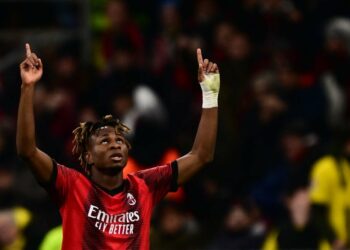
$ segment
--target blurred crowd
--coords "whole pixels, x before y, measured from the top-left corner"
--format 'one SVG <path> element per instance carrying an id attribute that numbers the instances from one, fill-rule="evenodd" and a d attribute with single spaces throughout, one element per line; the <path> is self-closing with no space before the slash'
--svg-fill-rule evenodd
<path id="1" fill-rule="evenodd" d="M 130 172 L 168 162 L 188 152 L 192 145 L 201 112 L 201 92 L 197 82 L 196 48 L 202 48 L 204 56 L 217 63 L 221 74 L 221 86 L 219 102 L 220 114 L 215 160 L 176 193 L 168 195 L 155 211 L 151 233 L 151 248 L 156 250 L 187 249 L 221 250 L 232 249 L 350 249 L 350 2 L 345 0 L 239 0 L 198 0 L 192 1 L 170 0 L 139 1 L 107 0 L 90 0 L 89 41 L 72 39 L 56 44 L 32 43 L 32 48 L 44 62 L 44 77 L 37 86 L 35 96 L 36 134 L 38 146 L 59 162 L 79 170 L 78 161 L 72 155 L 72 130 L 82 121 L 95 120 L 106 114 L 117 116 L 132 129 L 129 137 L 132 147 L 126 172 Z M 60 219 L 56 207 L 15 154 L 16 117 L 20 90 L 19 62 L 0 73 L 0 249 L 59 249 L 60 233 Z M 0 8 L 0 21 L 14 31 L 34 28 L 57 29 L 70 29 L 80 25 L 77 6 L 70 6 L 70 1 L 52 1 L 53 6 L 47 13 L 27 12 L 14 8 Z M 0 39 L 0 55 L 14 49 L 24 48 L 24 44 Z M 85 43 L 90 44 L 89 60 L 85 62 L 81 49 Z"/>

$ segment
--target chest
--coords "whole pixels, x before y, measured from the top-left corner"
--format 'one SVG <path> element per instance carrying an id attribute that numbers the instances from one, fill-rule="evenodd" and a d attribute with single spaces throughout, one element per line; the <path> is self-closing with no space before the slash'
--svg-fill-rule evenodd
<path id="1" fill-rule="evenodd" d="M 152 213 L 152 203 L 147 190 L 143 190 L 142 187 L 134 188 L 126 188 L 122 191 L 114 195 L 109 194 L 103 190 L 95 186 L 87 185 L 80 185 L 80 186 L 73 188 L 67 198 L 67 201 L 65 205 L 61 210 L 62 217 L 66 224 L 75 223 L 83 225 L 93 231 L 98 232 L 110 237 L 116 237 L 131 236 L 136 234 L 141 230 L 142 226 L 150 224 L 150 221 Z"/>

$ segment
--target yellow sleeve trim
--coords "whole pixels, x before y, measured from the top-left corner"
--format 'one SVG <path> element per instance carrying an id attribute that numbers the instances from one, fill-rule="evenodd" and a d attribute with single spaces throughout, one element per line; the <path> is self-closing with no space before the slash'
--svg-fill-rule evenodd
<path id="1" fill-rule="evenodd" d="M 22 229 L 28 225 L 31 220 L 32 217 L 30 212 L 26 209 L 22 207 L 15 207 L 13 213 L 15 222 L 17 226 L 21 229 Z"/>

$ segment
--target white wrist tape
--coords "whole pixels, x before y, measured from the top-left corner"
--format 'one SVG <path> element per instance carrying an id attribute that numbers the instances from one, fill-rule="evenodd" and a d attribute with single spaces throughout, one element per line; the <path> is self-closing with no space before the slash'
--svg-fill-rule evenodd
<path id="1" fill-rule="evenodd" d="M 220 86 L 220 75 L 217 73 L 209 73 L 211 74 L 206 74 L 204 75 L 204 79 L 200 84 L 202 91 L 202 108 L 209 108 L 218 107 L 218 97 Z"/>

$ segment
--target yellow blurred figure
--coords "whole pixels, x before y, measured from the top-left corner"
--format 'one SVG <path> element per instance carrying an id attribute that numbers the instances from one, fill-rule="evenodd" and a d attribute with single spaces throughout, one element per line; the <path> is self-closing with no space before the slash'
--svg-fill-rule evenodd
<path id="1" fill-rule="evenodd" d="M 350 188 L 350 163 L 344 158 L 337 160 L 331 156 L 325 156 L 316 162 L 311 173 L 311 185 L 310 196 L 313 204 L 326 206 L 328 209 L 328 214 L 327 216 L 329 223 L 335 234 L 336 239 L 340 240 L 343 242 L 349 242 L 349 228 Z"/>
<path id="2" fill-rule="evenodd" d="M 39 250 L 60 250 L 62 245 L 62 241 L 63 237 L 62 232 L 62 226 L 58 226 L 50 230 L 45 236 L 40 246 Z"/>

